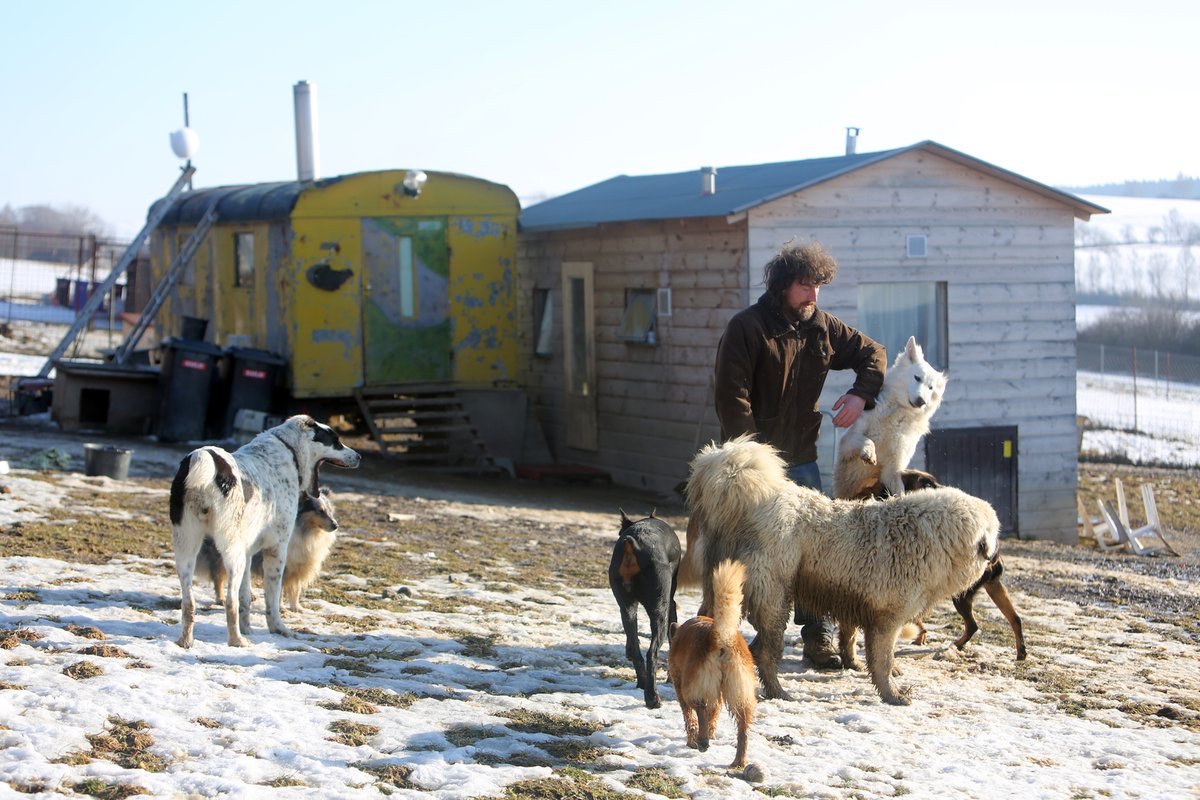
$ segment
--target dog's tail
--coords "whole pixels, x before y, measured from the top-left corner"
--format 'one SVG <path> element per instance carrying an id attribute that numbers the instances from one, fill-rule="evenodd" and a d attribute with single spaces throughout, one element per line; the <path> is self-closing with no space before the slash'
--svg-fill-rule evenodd
<path id="1" fill-rule="evenodd" d="M 687 490 L 689 511 L 699 517 L 698 534 L 694 564 L 704 563 L 704 530 L 735 532 L 744 528 L 754 509 L 778 494 L 790 484 L 783 459 L 773 447 L 753 440 L 749 435 L 742 435 L 721 445 L 709 443 L 692 459 Z"/>
<path id="2" fill-rule="evenodd" d="M 182 522 L 187 494 L 195 492 L 205 493 L 214 488 L 224 496 L 228 496 L 241 483 L 241 475 L 236 463 L 228 454 L 218 448 L 204 447 L 192 451 L 181 461 L 171 485 L 169 505 L 170 519 L 175 526 Z"/>
<path id="3" fill-rule="evenodd" d="M 743 586 L 745 579 L 745 566 L 739 561 L 727 560 L 720 563 L 713 571 L 712 577 L 714 598 L 713 609 L 713 636 L 724 650 L 737 635 L 742 614 Z"/>

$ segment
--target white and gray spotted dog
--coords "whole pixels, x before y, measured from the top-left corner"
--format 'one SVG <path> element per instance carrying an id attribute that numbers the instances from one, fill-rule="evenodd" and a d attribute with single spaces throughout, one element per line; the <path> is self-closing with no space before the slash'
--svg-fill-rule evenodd
<path id="1" fill-rule="evenodd" d="M 362 459 L 357 452 L 345 446 L 331 428 L 307 416 L 299 414 L 262 433 L 233 453 L 216 446 L 199 447 L 183 458 L 170 489 L 170 513 L 175 560 L 182 591 L 182 629 L 177 643 L 184 648 L 192 646 L 195 615 L 193 588 L 197 559 L 206 538 L 211 539 L 224 565 L 228 580 L 225 604 L 228 645 L 248 646 L 250 599 L 250 560 L 257 552 L 262 554 L 264 598 L 269 632 L 291 637 L 280 613 L 281 582 L 302 496 L 317 494 L 319 467 L 324 463 L 355 469 Z"/>

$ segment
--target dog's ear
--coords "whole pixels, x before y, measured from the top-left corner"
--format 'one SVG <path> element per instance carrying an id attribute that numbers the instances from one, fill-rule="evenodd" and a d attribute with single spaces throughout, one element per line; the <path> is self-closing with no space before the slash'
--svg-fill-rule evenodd
<path id="1" fill-rule="evenodd" d="M 631 525 L 632 525 L 632 521 L 628 518 L 624 511 L 619 507 L 620 516 L 621 524 L 621 530 L 623 530 Z"/>
<path id="2" fill-rule="evenodd" d="M 648 516 L 652 519 L 657 518 L 655 517 L 656 511 L 656 507 L 651 509 L 651 511 Z"/>

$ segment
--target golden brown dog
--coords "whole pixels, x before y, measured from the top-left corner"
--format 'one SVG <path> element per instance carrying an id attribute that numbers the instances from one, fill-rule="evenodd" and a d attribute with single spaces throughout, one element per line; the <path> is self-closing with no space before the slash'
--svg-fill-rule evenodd
<path id="1" fill-rule="evenodd" d="M 753 657 L 738 628 L 741 617 L 742 591 L 746 570 L 740 562 L 724 561 L 714 569 L 712 576 L 714 616 L 694 616 L 678 628 L 670 643 L 668 671 L 683 713 L 688 746 L 705 752 L 716 732 L 717 720 L 723 703 L 738 724 L 736 756 L 730 768 L 746 767 L 748 734 L 756 709 L 757 681 Z"/>

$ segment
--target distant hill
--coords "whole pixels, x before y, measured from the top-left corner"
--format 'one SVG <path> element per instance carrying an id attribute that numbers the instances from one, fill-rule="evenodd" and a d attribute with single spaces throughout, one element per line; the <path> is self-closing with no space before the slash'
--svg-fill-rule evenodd
<path id="1" fill-rule="evenodd" d="M 1140 181 L 1071 187 L 1057 187 L 1073 194 L 1089 194 L 1107 196 L 1172 199 L 1200 199 L 1200 178 L 1185 176 L 1181 174 L 1173 179 L 1167 179 Z"/>

